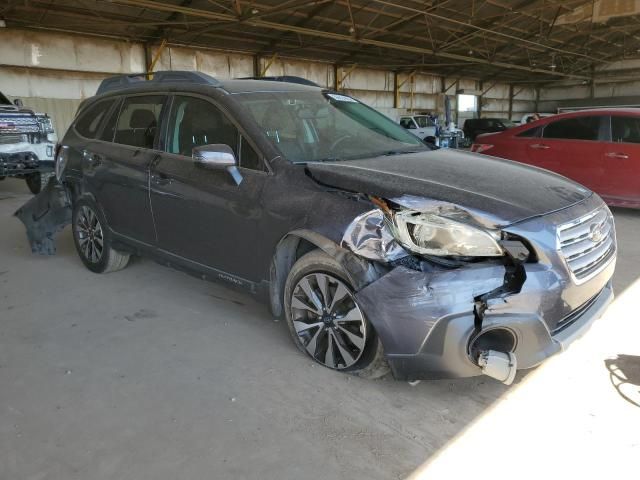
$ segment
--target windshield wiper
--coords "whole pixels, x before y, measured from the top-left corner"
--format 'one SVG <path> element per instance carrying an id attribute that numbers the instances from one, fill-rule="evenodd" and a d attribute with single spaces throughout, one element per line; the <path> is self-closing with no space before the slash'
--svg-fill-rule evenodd
<path id="1" fill-rule="evenodd" d="M 310 160 L 303 162 L 294 162 L 297 163 L 315 163 L 334 162 L 370 158 L 382 156 L 391 156 L 408 154 L 421 152 L 421 150 L 390 150 L 387 151 L 376 153 L 363 154 L 355 156 L 345 157 L 327 157 L 318 159 Z"/>
<path id="2" fill-rule="evenodd" d="M 401 155 L 408 154 L 417 153 L 420 151 L 416 150 L 393 150 L 389 151 L 386 151 L 379 155 L 384 156 L 388 156 Z"/>

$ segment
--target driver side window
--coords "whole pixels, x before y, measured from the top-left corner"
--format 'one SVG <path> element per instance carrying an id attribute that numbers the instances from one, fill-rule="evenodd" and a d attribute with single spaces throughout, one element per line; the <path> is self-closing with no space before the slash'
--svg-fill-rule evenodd
<path id="1" fill-rule="evenodd" d="M 167 152 L 190 157 L 194 147 L 213 144 L 223 144 L 231 147 L 239 161 L 239 167 L 263 171 L 265 166 L 255 151 L 251 146 L 240 134 L 237 128 L 226 116 L 223 112 L 210 102 L 200 98 L 184 96 L 176 96 L 173 102 L 165 148 Z"/>
<path id="2" fill-rule="evenodd" d="M 191 157 L 193 148 L 209 144 L 224 144 L 230 146 L 237 155 L 238 132 L 235 126 L 225 116 L 221 111 L 209 102 L 199 98 L 191 97 L 175 97 L 170 119 L 166 148 L 167 152 Z"/>

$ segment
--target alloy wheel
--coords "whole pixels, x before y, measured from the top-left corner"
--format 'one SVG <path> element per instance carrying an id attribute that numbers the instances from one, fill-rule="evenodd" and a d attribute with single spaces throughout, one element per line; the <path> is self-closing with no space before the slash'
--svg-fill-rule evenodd
<path id="1" fill-rule="evenodd" d="M 75 228 L 79 247 L 86 260 L 92 263 L 98 263 L 102 257 L 104 250 L 104 236 L 102 227 L 96 214 L 90 207 L 83 205 L 79 211 Z"/>
<path id="2" fill-rule="evenodd" d="M 367 333 L 367 323 L 350 290 L 344 282 L 334 276 L 324 273 L 311 273 L 300 279 L 293 290 L 291 301 L 292 322 L 299 339 L 309 354 L 317 361 L 332 369 L 343 369 L 353 366 L 361 357 L 365 348 Z"/>

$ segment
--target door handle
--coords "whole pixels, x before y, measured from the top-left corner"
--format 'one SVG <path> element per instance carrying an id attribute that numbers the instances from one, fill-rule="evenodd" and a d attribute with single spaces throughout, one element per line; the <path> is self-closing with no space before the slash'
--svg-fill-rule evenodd
<path id="1" fill-rule="evenodd" d="M 609 158 L 622 159 L 628 159 L 629 157 L 629 155 L 623 153 L 609 152 L 604 155 Z"/>
<path id="2" fill-rule="evenodd" d="M 531 147 L 529 148 L 538 149 L 547 149 L 551 148 L 547 145 L 543 144 L 533 144 L 529 146 Z"/>
<path id="3" fill-rule="evenodd" d="M 167 185 L 172 183 L 172 179 L 164 174 L 160 173 L 156 173 L 151 176 L 151 181 L 157 185 Z"/>
<path id="4" fill-rule="evenodd" d="M 103 159 L 101 155 L 93 153 L 88 150 L 83 150 L 82 153 L 83 158 L 89 165 L 94 167 L 100 165 Z"/>

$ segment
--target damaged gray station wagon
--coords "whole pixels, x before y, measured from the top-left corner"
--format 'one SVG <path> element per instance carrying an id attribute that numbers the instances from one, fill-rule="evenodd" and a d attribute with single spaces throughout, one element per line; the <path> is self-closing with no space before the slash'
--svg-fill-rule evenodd
<path id="1" fill-rule="evenodd" d="M 198 72 L 157 72 L 152 80 L 127 75 L 104 80 L 96 96 L 85 101 L 57 151 L 56 176 L 41 193 L 16 213 L 25 222 L 34 252 L 53 253 L 52 234 L 70 222 L 78 254 L 88 269 L 99 274 L 124 268 L 131 255 L 144 255 L 203 277 L 246 289 L 267 301 L 274 316 L 284 316 L 295 344 L 316 362 L 337 370 L 373 378 L 389 371 L 402 380 L 488 375 L 509 384 L 518 369 L 533 367 L 569 344 L 600 316 L 613 296 L 611 281 L 617 253 L 613 217 L 599 196 L 566 178 L 532 167 L 455 150 L 433 150 L 387 117 L 342 93 L 294 83 L 253 80 L 220 81 Z"/>

